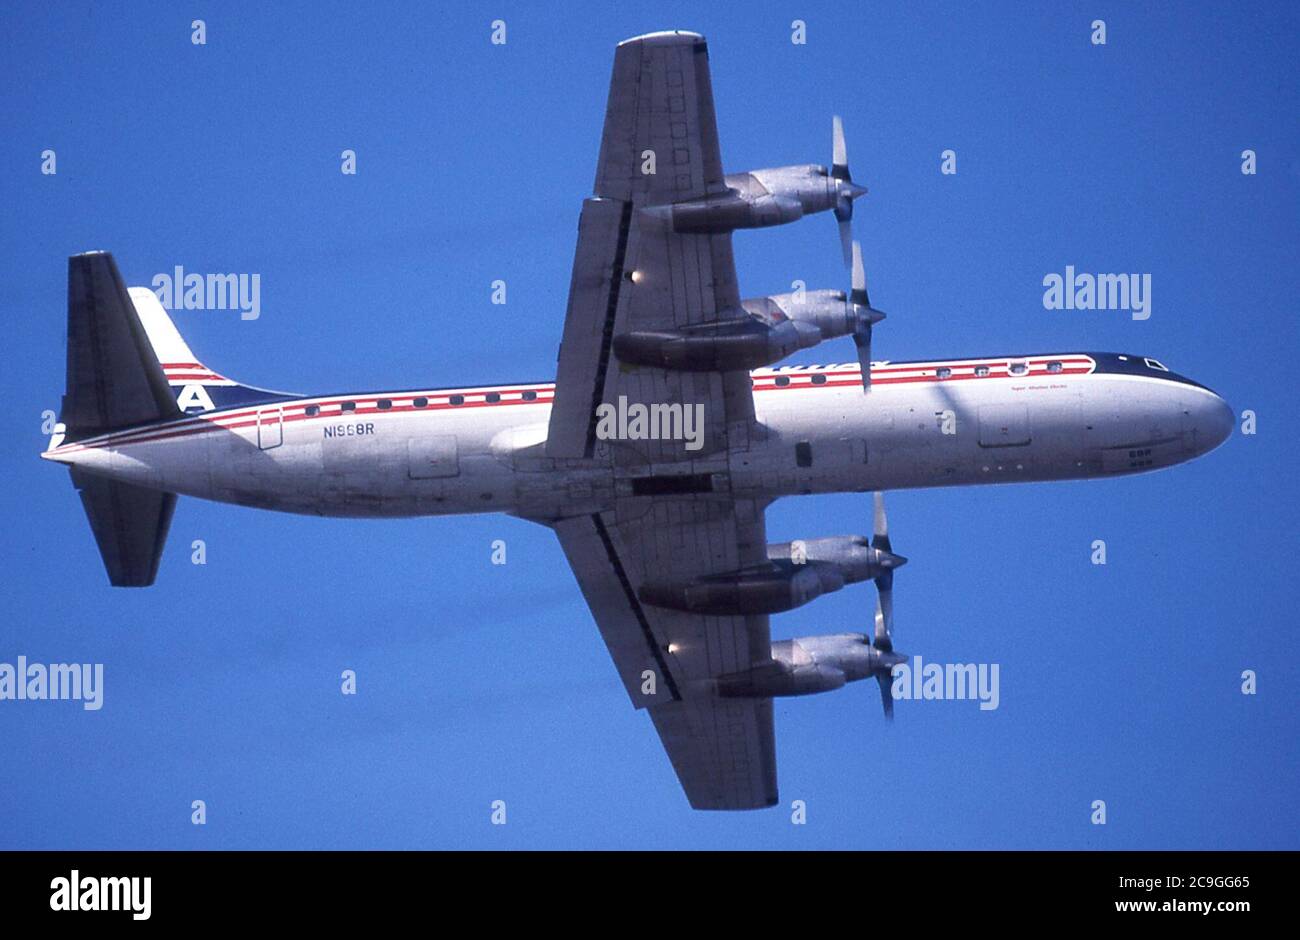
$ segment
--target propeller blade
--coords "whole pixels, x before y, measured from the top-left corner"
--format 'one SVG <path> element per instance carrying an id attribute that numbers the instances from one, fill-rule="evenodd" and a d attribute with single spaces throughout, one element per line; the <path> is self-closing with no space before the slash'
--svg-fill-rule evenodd
<path id="1" fill-rule="evenodd" d="M 891 570 L 877 577 L 875 582 L 877 587 L 878 599 L 881 612 L 884 633 L 888 643 L 885 651 L 892 651 L 892 631 L 894 619 L 892 597 L 892 588 L 893 574 Z"/>
<path id="2" fill-rule="evenodd" d="M 876 647 L 888 651 L 892 651 L 893 607 L 892 598 L 893 569 L 889 568 L 880 573 L 874 580 L 877 590 Z M 877 490 L 874 494 L 874 517 L 872 547 L 893 556 L 884 503 L 883 493 Z"/>
<path id="3" fill-rule="evenodd" d="M 851 179 L 847 163 L 847 151 L 841 117 L 836 114 L 833 118 L 833 161 L 832 176 L 837 179 Z"/>
<path id="4" fill-rule="evenodd" d="M 866 274 L 862 256 L 861 244 L 853 240 L 851 247 L 851 288 L 850 301 L 855 304 L 866 307 L 870 306 L 867 290 Z"/>
<path id="5" fill-rule="evenodd" d="M 876 678 L 879 686 L 885 718 L 892 721 L 894 716 L 894 701 L 892 691 L 893 678 L 891 673 L 884 673 L 876 672 Z"/>
<path id="6" fill-rule="evenodd" d="M 892 547 L 889 535 L 887 517 L 884 505 L 884 500 L 882 491 L 875 491 L 874 496 L 874 518 L 872 547 L 892 553 Z"/>
<path id="7" fill-rule="evenodd" d="M 892 637 L 891 633 L 892 621 L 892 597 L 887 611 L 881 600 L 880 592 L 878 592 L 875 614 L 874 647 L 878 650 L 892 653 Z"/>
<path id="8" fill-rule="evenodd" d="M 871 310 L 867 290 L 865 270 L 860 242 L 853 241 L 851 252 L 851 289 L 849 297 L 850 303 L 869 311 L 868 316 L 861 321 L 855 329 L 853 337 L 858 353 L 864 392 L 869 391 L 871 382 L 871 372 L 870 368 L 871 356 L 872 328 L 875 315 L 879 312 Z"/>
<path id="9" fill-rule="evenodd" d="M 857 347 L 864 392 L 869 391 L 871 382 L 870 371 L 872 331 L 873 324 L 885 318 L 885 313 L 870 307 L 865 270 L 860 242 L 853 241 L 851 253 L 852 259 L 851 290 L 849 294 L 849 302 L 854 308 L 856 323 L 852 334 Z"/>
<path id="10" fill-rule="evenodd" d="M 871 358 L 872 324 L 868 322 L 857 329 L 852 335 L 857 349 L 863 387 L 865 392 L 870 389 L 871 379 Z"/>
<path id="11" fill-rule="evenodd" d="M 855 200 L 867 192 L 866 188 L 857 184 L 852 181 L 847 161 L 847 151 L 842 120 L 836 114 L 833 118 L 833 163 L 830 176 L 835 180 L 834 189 L 836 196 L 834 215 L 839 224 L 841 242 L 846 266 L 851 263 L 851 257 L 853 205 Z"/>

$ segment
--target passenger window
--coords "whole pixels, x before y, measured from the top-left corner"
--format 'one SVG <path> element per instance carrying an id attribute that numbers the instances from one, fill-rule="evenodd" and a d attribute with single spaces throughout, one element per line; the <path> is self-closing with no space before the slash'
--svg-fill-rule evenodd
<path id="1" fill-rule="evenodd" d="M 413 405 L 417 408 L 425 408 L 428 404 L 428 398 L 424 396 L 420 396 L 413 399 Z"/>
<path id="2" fill-rule="evenodd" d="M 824 374 L 814 374 L 812 377 L 812 383 L 815 385 L 822 385 L 826 383 L 827 379 Z"/>
<path id="3" fill-rule="evenodd" d="M 341 411 L 345 413 L 356 411 L 356 403 L 353 401 L 346 401 L 341 404 Z"/>
<path id="4" fill-rule="evenodd" d="M 459 394 L 454 394 L 449 397 L 449 401 L 451 405 L 460 405 L 464 403 L 464 396 Z"/>
<path id="5" fill-rule="evenodd" d="M 952 374 L 951 368 L 945 367 L 940 367 L 936 373 L 938 378 L 942 380 L 950 378 Z"/>
<path id="6" fill-rule="evenodd" d="M 1062 363 L 1058 361 L 1053 361 L 1048 363 L 1047 370 L 1050 373 L 1059 373 L 1062 371 L 1063 367 Z"/>
<path id="7" fill-rule="evenodd" d="M 790 385 L 790 377 L 782 375 L 776 377 L 775 384 L 779 387 L 785 387 Z"/>
<path id="8" fill-rule="evenodd" d="M 1024 362 L 1014 362 L 1009 365 L 1009 374 L 1017 376 L 1022 376 L 1026 374 L 1028 370 L 1027 364 Z"/>
<path id="9" fill-rule="evenodd" d="M 810 442 L 802 441 L 796 444 L 795 450 L 797 466 L 804 468 L 812 466 L 812 454 Z"/>
<path id="10" fill-rule="evenodd" d="M 986 365 L 976 366 L 974 373 L 977 377 L 987 377 L 990 373 L 990 368 Z"/>
<path id="11" fill-rule="evenodd" d="M 536 392 L 532 390 L 527 390 L 529 391 L 524 391 L 522 396 L 524 401 L 531 401 L 536 400 L 537 396 Z"/>
<path id="12" fill-rule="evenodd" d="M 305 409 L 306 416 L 313 417 L 319 414 L 321 408 L 317 405 L 308 405 Z"/>
<path id="13" fill-rule="evenodd" d="M 501 397 L 499 393 L 492 392 L 486 395 L 486 401 L 490 403 L 495 403 L 500 401 Z"/>
<path id="14" fill-rule="evenodd" d="M 386 410 L 392 407 L 392 399 L 380 399 L 377 403 L 377 407 L 382 410 Z"/>

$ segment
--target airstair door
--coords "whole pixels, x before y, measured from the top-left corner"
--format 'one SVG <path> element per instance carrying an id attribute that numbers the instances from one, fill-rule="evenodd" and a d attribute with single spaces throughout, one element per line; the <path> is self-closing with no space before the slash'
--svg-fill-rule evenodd
<path id="1" fill-rule="evenodd" d="M 257 435 L 259 448 L 263 450 L 279 447 L 283 442 L 283 409 L 279 406 L 260 409 L 257 414 Z"/>

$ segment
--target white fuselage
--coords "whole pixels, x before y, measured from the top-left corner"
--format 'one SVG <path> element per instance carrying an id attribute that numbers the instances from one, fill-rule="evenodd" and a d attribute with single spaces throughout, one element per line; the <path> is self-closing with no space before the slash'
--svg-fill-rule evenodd
<path id="1" fill-rule="evenodd" d="M 1234 419 L 1225 402 L 1210 390 L 1151 369 L 1149 375 L 1102 372 L 1087 353 L 874 365 L 871 392 L 864 394 L 857 365 L 790 367 L 752 372 L 756 426 L 725 453 L 687 452 L 691 474 L 711 476 L 713 491 L 765 501 L 785 495 L 1098 477 L 1166 467 L 1210 450 L 1227 437 Z M 120 480 L 190 496 L 290 512 L 335 516 L 378 517 L 503 512 L 544 520 L 608 508 L 614 495 L 629 492 L 633 477 L 683 471 L 682 463 L 651 466 L 635 460 L 636 440 L 603 442 L 592 461 L 555 461 L 544 456 L 553 387 L 549 382 L 517 385 L 326 396 L 202 413 L 171 422 L 53 446 L 44 456 Z"/>

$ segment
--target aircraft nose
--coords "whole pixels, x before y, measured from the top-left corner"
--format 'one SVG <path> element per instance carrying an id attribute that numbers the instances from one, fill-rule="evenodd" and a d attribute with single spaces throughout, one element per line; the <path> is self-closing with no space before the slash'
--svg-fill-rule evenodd
<path id="1" fill-rule="evenodd" d="M 1216 394 L 1208 397 L 1198 410 L 1196 417 L 1196 423 L 1201 453 L 1208 453 L 1222 444 L 1231 434 L 1235 426 L 1235 413 L 1223 398 Z"/>

